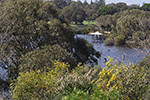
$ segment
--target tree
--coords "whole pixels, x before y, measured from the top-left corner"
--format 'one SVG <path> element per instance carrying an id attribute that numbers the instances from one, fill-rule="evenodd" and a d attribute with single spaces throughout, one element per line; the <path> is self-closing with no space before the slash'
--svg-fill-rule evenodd
<path id="1" fill-rule="evenodd" d="M 67 6 L 71 3 L 71 0 L 53 0 L 53 1 L 59 9 L 62 9 Z"/>
<path id="2" fill-rule="evenodd" d="M 93 4 L 94 3 L 93 0 L 91 0 L 90 4 Z"/>
<path id="3" fill-rule="evenodd" d="M 105 0 L 97 0 L 97 3 L 99 7 L 101 6 L 105 6 Z"/>
<path id="4" fill-rule="evenodd" d="M 71 66 L 75 66 L 76 62 L 76 61 L 73 57 L 72 53 L 67 52 L 67 50 L 63 48 L 59 45 L 49 45 L 45 46 L 40 49 L 34 50 L 25 54 L 26 55 L 22 55 L 22 57 L 20 59 L 21 64 L 19 66 L 19 71 L 22 72 L 29 72 L 30 70 L 39 71 L 37 70 L 43 71 L 47 71 L 48 68 L 53 69 L 53 67 L 52 67 L 55 61 L 64 62 L 71 64 Z"/>
<path id="5" fill-rule="evenodd" d="M 73 2 L 68 6 L 64 8 L 60 15 L 62 15 L 60 16 L 69 22 L 75 22 L 76 25 L 78 22 L 82 23 L 85 19 L 85 15 L 86 17 L 85 12 L 83 9 L 83 6 L 81 2 L 79 1 L 77 2 Z"/>
<path id="6" fill-rule="evenodd" d="M 141 8 L 142 8 L 142 10 L 146 11 L 150 11 L 150 3 L 144 3 Z"/>
<path id="7" fill-rule="evenodd" d="M 87 5 L 84 7 L 84 10 L 86 14 L 86 20 L 91 20 L 89 21 L 94 20 L 98 17 L 97 9 L 98 11 L 99 6 L 95 3 Z"/>
<path id="8" fill-rule="evenodd" d="M 149 24 L 149 17 L 148 17 L 150 14 L 147 12 L 137 9 L 132 9 L 134 10 L 130 10 L 124 11 L 121 15 L 121 16 L 117 21 L 117 27 L 116 25 L 117 30 L 123 29 L 125 28 L 129 28 L 132 32 L 141 31 L 146 31 L 150 29 Z"/>
<path id="9" fill-rule="evenodd" d="M 127 9 L 128 9 L 128 7 L 126 3 L 122 2 L 118 3 L 114 6 L 117 8 L 121 11 L 123 11 Z"/>
<path id="10" fill-rule="evenodd" d="M 30 51 L 39 48 L 41 48 L 41 46 L 47 43 L 47 44 L 54 43 L 54 41 L 49 41 L 50 37 L 52 39 L 55 37 L 51 35 L 53 34 L 49 34 L 48 26 L 49 28 L 49 26 L 47 22 L 48 20 L 52 20 L 54 18 L 58 18 L 58 15 L 57 10 L 54 5 L 50 2 L 43 2 L 39 0 L 20 0 L 18 1 L 10 0 L 2 4 L 2 6 L 0 8 L 1 9 L 0 16 L 0 28 L 1 38 L 0 36 L 1 44 L 0 42 L 1 48 L 1 56 L 0 58 L 3 63 L 3 68 L 7 69 L 8 73 L 11 74 L 12 77 L 15 78 L 18 76 L 18 68 L 19 64 L 20 64 L 18 60 L 21 55 L 24 54 L 25 54 Z"/>
<path id="11" fill-rule="evenodd" d="M 117 12 L 118 11 L 117 8 L 107 6 L 103 6 L 99 8 L 98 13 L 100 15 L 104 15 L 111 14 L 111 15 Z"/>
<path id="12" fill-rule="evenodd" d="M 64 0 L 54 0 L 53 2 L 55 3 L 58 8 L 63 9 L 66 5 L 66 1 Z"/>
<path id="13" fill-rule="evenodd" d="M 134 9 L 140 9 L 140 6 L 135 4 L 131 4 L 133 5 L 130 5 L 128 9 L 131 9 L 129 10 Z"/>
<path id="14" fill-rule="evenodd" d="M 97 24 L 104 30 L 107 31 L 111 31 L 111 27 L 114 26 L 114 22 L 115 23 L 111 15 L 106 15 L 104 16 L 100 16 L 100 17 L 96 19 Z"/>
<path id="15" fill-rule="evenodd" d="M 127 42 L 129 46 L 133 48 L 139 52 L 146 53 L 146 54 L 150 54 L 149 50 L 148 49 L 150 45 L 150 34 L 149 36 L 150 30 L 149 32 L 150 28 L 149 26 L 150 26 L 149 22 L 150 24 L 150 17 L 149 19 L 150 13 L 148 11 L 144 11 L 139 9 L 131 9 L 133 10 L 128 10 L 123 12 L 119 12 L 121 13 L 121 15 L 117 21 L 116 26 L 117 33 L 121 32 L 119 31 L 121 30 L 125 30 L 123 29 L 129 30 L 131 30 L 127 32 L 127 33 L 124 34 L 128 40 Z M 142 50 L 140 49 L 137 48 L 142 48 Z M 128 33 L 129 35 L 128 34 L 128 38 L 127 35 Z M 130 32 L 129 34 L 128 32 L 129 32 Z"/>
<path id="16" fill-rule="evenodd" d="M 127 4 L 123 2 L 120 2 L 116 4 L 114 3 L 109 4 L 106 6 L 117 8 L 119 10 L 117 11 L 122 11 L 127 10 L 129 6 L 127 6 Z"/>
<path id="17" fill-rule="evenodd" d="M 115 45 L 124 45 L 126 40 L 125 36 L 123 35 L 117 35 L 119 36 L 115 37 L 114 41 L 115 39 Z"/>
<path id="18" fill-rule="evenodd" d="M 88 4 L 87 0 L 86 0 L 83 2 L 83 6 L 89 5 Z"/>
<path id="19" fill-rule="evenodd" d="M 1 5 L 0 8 L 0 46 L 0 50 L 1 54 L 0 59 L 3 65 L 2 67 L 6 69 L 11 79 L 17 78 L 19 71 L 19 66 L 21 63 L 19 59 L 21 57 L 34 50 L 43 50 L 43 46 L 51 45 L 49 46 L 51 46 L 55 44 L 59 45 L 63 48 L 68 52 L 73 54 L 74 59 L 77 59 L 83 62 L 87 61 L 90 55 L 81 51 L 81 49 L 74 48 L 78 45 L 79 41 L 78 43 L 74 38 L 74 36 L 73 32 L 67 24 L 58 17 L 58 11 L 56 7 L 53 3 L 48 1 L 44 2 L 40 0 L 19 0 L 15 1 L 13 0 L 9 0 Z M 78 56 L 78 54 L 82 54 L 84 56 Z M 87 47 L 88 49 L 88 46 L 84 46 Z"/>

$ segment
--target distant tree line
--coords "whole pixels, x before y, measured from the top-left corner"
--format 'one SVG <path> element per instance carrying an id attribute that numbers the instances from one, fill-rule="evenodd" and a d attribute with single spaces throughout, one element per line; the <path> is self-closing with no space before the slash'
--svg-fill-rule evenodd
<path id="1" fill-rule="evenodd" d="M 81 25 L 84 20 L 90 21 L 94 20 L 103 15 L 112 15 L 118 12 L 124 11 L 128 9 L 128 10 L 135 9 L 140 9 L 146 11 L 150 11 L 150 9 L 149 4 L 144 3 L 142 7 L 139 7 L 141 6 L 135 4 L 131 5 L 128 6 L 127 4 L 123 2 L 107 4 L 106 6 L 105 1 L 106 0 L 97 0 L 93 1 L 91 0 L 90 5 L 86 0 L 83 2 L 82 2 L 79 0 L 76 2 L 72 0 L 50 0 L 60 9 L 58 10 L 62 13 L 60 13 L 60 18 L 61 18 L 68 22 L 68 23 L 75 22 L 75 24 L 80 23 Z"/>
<path id="2" fill-rule="evenodd" d="M 122 45 L 126 43 L 127 43 L 131 46 L 138 46 L 146 49 L 150 45 L 149 41 L 150 42 L 150 23 L 150 4 L 146 4 L 146 3 L 141 6 L 135 5 L 127 6 L 127 5 L 123 3 L 118 3 L 120 4 L 110 4 L 106 5 L 109 7 L 104 6 L 99 9 L 99 13 L 101 14 L 96 20 L 97 24 L 101 27 L 101 31 L 109 31 L 112 33 L 108 35 L 109 38 L 107 39 L 105 43 L 108 45 L 110 44 L 114 44 L 114 40 L 116 45 Z M 111 9 L 110 8 L 110 7 L 114 7 Z M 115 9 L 113 10 L 112 10 L 113 8 Z M 109 42 L 111 43 L 108 43 Z"/>

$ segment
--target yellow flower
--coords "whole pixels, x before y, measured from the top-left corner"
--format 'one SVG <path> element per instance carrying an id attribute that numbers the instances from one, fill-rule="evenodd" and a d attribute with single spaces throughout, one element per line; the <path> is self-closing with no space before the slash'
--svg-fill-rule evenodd
<path id="1" fill-rule="evenodd" d="M 106 64 L 107 65 L 109 65 L 111 61 L 110 59 Z"/>
<path id="2" fill-rule="evenodd" d="M 117 73 L 119 70 L 120 69 L 116 69 Z"/>
<path id="3" fill-rule="evenodd" d="M 40 73 L 40 70 L 38 70 L 37 73 Z"/>
<path id="4" fill-rule="evenodd" d="M 100 92 L 103 92 L 103 89 L 101 89 Z"/>
<path id="5" fill-rule="evenodd" d="M 110 85 L 110 81 L 109 80 L 106 86 L 108 87 Z"/>

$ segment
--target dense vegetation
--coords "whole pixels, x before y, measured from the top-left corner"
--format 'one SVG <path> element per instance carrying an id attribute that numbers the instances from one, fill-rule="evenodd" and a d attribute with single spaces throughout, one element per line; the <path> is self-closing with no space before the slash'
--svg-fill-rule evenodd
<path id="1" fill-rule="evenodd" d="M 41 72 L 40 70 L 34 71 L 32 70 L 28 72 L 22 72 L 18 75 L 20 76 L 10 84 L 11 92 L 13 96 L 13 98 L 17 100 L 28 99 L 47 100 L 45 99 L 52 100 L 119 100 L 123 99 L 132 100 L 134 99 L 139 100 L 143 99 L 145 100 L 149 100 L 150 94 L 150 78 L 149 73 L 150 75 L 150 70 L 149 66 L 143 65 L 145 66 L 137 66 L 133 64 L 127 65 L 114 62 L 112 58 L 109 58 L 109 60 L 106 64 L 106 67 L 102 69 L 98 66 L 91 67 L 89 66 L 79 64 L 76 68 L 71 71 L 67 68 L 72 67 L 68 64 L 57 62 L 55 62 L 52 69 L 47 68 L 48 72 Z"/>
<path id="2" fill-rule="evenodd" d="M 51 2 L 50 1 L 46 1 L 44 2 L 40 0 L 19 0 L 15 1 L 13 0 L 9 0 L 1 4 L 0 9 L 0 43 L 1 54 L 0 58 L 1 62 L 1 67 L 7 70 L 9 79 L 8 82 L 12 79 L 17 78 L 20 71 L 20 70 L 24 70 L 24 66 L 26 66 L 27 70 L 29 71 L 29 67 L 31 70 L 35 70 L 39 68 L 45 70 L 44 66 L 48 66 L 51 67 L 53 61 L 57 60 L 60 61 L 68 62 L 72 65 L 72 69 L 78 62 L 86 63 L 86 61 L 91 60 L 92 62 L 92 56 L 96 53 L 91 44 L 87 43 L 85 40 L 81 39 L 78 38 L 74 39 L 74 33 L 67 23 L 60 19 L 57 7 Z M 60 53 L 58 51 L 59 49 Z"/>
<path id="3" fill-rule="evenodd" d="M 140 8 L 141 7 L 136 7 L 130 6 L 132 7 L 126 7 L 126 9 L 122 10 L 117 10 L 119 11 L 113 14 L 104 14 L 96 19 L 97 23 L 101 28 L 101 32 L 105 31 L 109 31 L 112 33 L 107 35 L 108 37 L 114 39 L 114 44 L 118 45 L 122 45 L 126 43 L 130 45 L 131 46 L 138 46 L 143 48 L 147 48 L 149 44 L 150 38 L 149 36 L 150 32 L 150 26 L 149 28 L 150 18 L 149 20 L 150 12 L 148 10 L 149 6 L 147 5 L 149 4 L 145 4 Z M 109 45 L 108 41 L 106 45 Z M 112 44 L 111 41 L 110 44 Z M 147 45 L 147 46 L 145 45 L 146 43 Z M 106 5 L 109 6 L 111 5 Z M 115 7 L 114 5 L 113 7 Z M 102 10 L 101 8 L 100 10 Z M 147 10 L 145 10 L 146 8 Z"/>
<path id="4" fill-rule="evenodd" d="M 109 57 L 104 69 L 97 65 L 96 66 L 97 58 L 101 57 L 100 53 L 95 51 L 92 45 L 87 42 L 86 40 L 75 37 L 76 31 L 72 29 L 69 25 L 83 25 L 87 26 L 80 32 L 84 34 L 92 31 L 96 31 L 95 25 L 100 27 L 100 32 L 110 31 L 111 33 L 106 34 L 108 38 L 103 42 L 107 45 L 123 45 L 127 43 L 133 46 L 133 45 L 143 47 L 147 52 L 150 45 L 150 4 L 145 4 L 141 7 L 134 5 L 129 6 L 124 3 L 111 4 L 105 5 L 105 0 L 96 0 L 88 4 L 86 0 L 83 3 L 78 0 L 77 2 L 70 0 L 52 0 L 48 1 L 38 0 L 7 0 L 0 3 L 0 67 L 4 68 L 7 72 L 7 80 L 0 81 L 4 83 L 0 88 L 5 85 L 10 84 L 9 90 L 12 95 L 12 99 L 17 100 L 89 100 L 137 100 L 150 100 L 150 62 L 149 60 L 150 56 L 148 56 L 136 65 L 132 64 L 127 65 L 123 63 L 119 63 L 112 60 L 114 59 Z M 88 61 L 93 66 L 87 66 Z"/>

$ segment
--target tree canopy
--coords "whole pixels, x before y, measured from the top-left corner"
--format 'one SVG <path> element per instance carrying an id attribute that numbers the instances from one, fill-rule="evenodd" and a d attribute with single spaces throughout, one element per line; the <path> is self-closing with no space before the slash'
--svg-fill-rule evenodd
<path id="1" fill-rule="evenodd" d="M 61 13 L 61 17 L 68 21 L 69 22 L 75 22 L 77 25 L 78 22 L 81 23 L 85 20 L 86 14 L 85 16 L 85 11 L 83 10 L 83 6 L 81 2 L 79 1 L 77 2 L 72 2 L 69 6 L 65 7 Z"/>
<path id="2" fill-rule="evenodd" d="M 0 59 L 2 63 L 2 67 L 8 70 L 8 74 L 11 78 L 12 79 L 17 77 L 19 72 L 19 65 L 23 63 L 20 60 L 21 57 L 24 57 L 21 59 L 28 59 L 27 55 L 32 54 L 33 56 L 35 51 L 40 53 L 43 54 L 41 50 L 46 50 L 47 46 L 54 46 L 59 45 L 60 50 L 63 50 L 60 52 L 66 52 L 66 55 L 71 53 L 73 56 L 73 58 L 80 62 L 84 63 L 88 60 L 90 55 L 86 53 L 88 52 L 82 52 L 83 49 L 77 49 L 78 46 L 80 42 L 76 41 L 76 39 L 74 39 L 74 33 L 68 25 L 62 20 L 59 17 L 58 11 L 56 7 L 53 3 L 49 1 L 33 0 L 21 0 L 13 1 L 15 0 L 10 0 L 3 3 L 0 8 L 0 43 L 1 49 L 0 47 L 1 54 Z M 51 56 L 46 51 L 44 55 Z M 84 44 L 81 46 L 88 48 L 88 46 Z M 53 57 L 58 61 L 59 57 Z M 31 64 L 27 60 L 26 64 Z M 32 58 L 37 58 L 38 56 L 34 55 L 36 56 Z M 57 49 L 53 49 L 57 51 L 59 50 Z M 54 55 L 56 54 L 55 52 Z M 41 58 L 42 60 L 42 55 Z M 35 61 L 37 60 L 32 60 Z M 44 62 L 43 65 L 44 67 Z"/>
<path id="3" fill-rule="evenodd" d="M 100 15 L 115 14 L 113 13 L 117 12 L 117 8 L 107 6 L 103 6 L 99 8 L 98 13 Z"/>
<path id="4" fill-rule="evenodd" d="M 141 8 L 145 11 L 150 11 L 150 3 L 147 3 L 143 4 Z"/>

